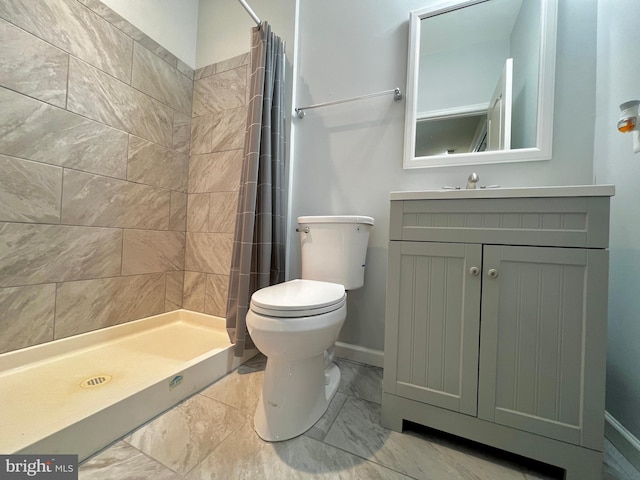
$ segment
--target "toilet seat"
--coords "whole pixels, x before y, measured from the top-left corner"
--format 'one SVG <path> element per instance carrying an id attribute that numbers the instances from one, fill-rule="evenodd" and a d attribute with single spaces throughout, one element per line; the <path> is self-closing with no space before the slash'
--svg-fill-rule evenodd
<path id="1" fill-rule="evenodd" d="M 334 311 L 342 307 L 346 302 L 346 293 L 343 285 L 320 281 L 297 279 L 260 289 L 252 295 L 251 304 L 251 310 L 258 314 L 274 317 L 305 317 L 323 314 Z"/>

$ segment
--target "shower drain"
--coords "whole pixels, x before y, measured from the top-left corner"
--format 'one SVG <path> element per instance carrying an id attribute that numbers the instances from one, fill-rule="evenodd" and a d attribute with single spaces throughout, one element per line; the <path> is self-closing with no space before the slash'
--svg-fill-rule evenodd
<path id="1" fill-rule="evenodd" d="M 91 377 L 81 382 L 80 385 L 83 388 L 93 388 L 107 383 L 111 381 L 112 376 L 108 375 L 100 375 Z"/>

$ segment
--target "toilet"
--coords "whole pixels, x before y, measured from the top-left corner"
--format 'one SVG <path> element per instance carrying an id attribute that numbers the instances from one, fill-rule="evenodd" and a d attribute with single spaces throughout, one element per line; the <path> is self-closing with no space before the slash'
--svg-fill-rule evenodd
<path id="1" fill-rule="evenodd" d="M 256 346 L 267 358 L 262 391 L 254 419 L 254 429 L 262 439 L 268 441 L 282 441 L 298 436 L 313 426 L 324 413 L 337 390 L 340 380 L 340 369 L 332 362 L 333 348 L 346 317 L 346 290 L 358 289 L 363 285 L 366 253 L 370 231 L 374 223 L 374 218 L 363 216 L 298 216 L 301 248 L 302 278 L 263 288 L 253 293 L 246 321 L 248 330 Z"/>

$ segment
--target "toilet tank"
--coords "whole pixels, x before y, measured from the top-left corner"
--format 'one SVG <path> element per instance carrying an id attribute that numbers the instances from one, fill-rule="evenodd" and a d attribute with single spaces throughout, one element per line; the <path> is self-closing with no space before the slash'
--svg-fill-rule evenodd
<path id="1" fill-rule="evenodd" d="M 302 279 L 323 281 L 341 284 L 348 290 L 360 288 L 364 282 L 364 275 L 366 254 L 369 237 L 374 221 L 373 217 L 349 215 L 351 216 L 306 216 L 298 217 L 301 247 Z"/>

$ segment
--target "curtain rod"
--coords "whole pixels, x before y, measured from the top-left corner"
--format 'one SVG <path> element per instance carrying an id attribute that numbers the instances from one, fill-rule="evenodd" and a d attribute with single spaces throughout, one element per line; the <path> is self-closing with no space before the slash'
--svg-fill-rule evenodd
<path id="1" fill-rule="evenodd" d="M 390 90 L 364 95 L 351 98 L 316 104 L 310 106 L 302 107 L 295 108 L 296 115 L 301 119 L 305 116 L 305 110 L 322 107 L 344 103 L 388 94 L 393 93 L 394 95 L 394 101 L 398 102 L 398 101 L 402 100 L 403 96 L 400 88 L 396 88 Z"/>
<path id="2" fill-rule="evenodd" d="M 247 12 L 249 14 L 259 27 L 261 25 L 261 21 L 254 11 L 252 9 L 245 0 L 238 0 Z"/>

